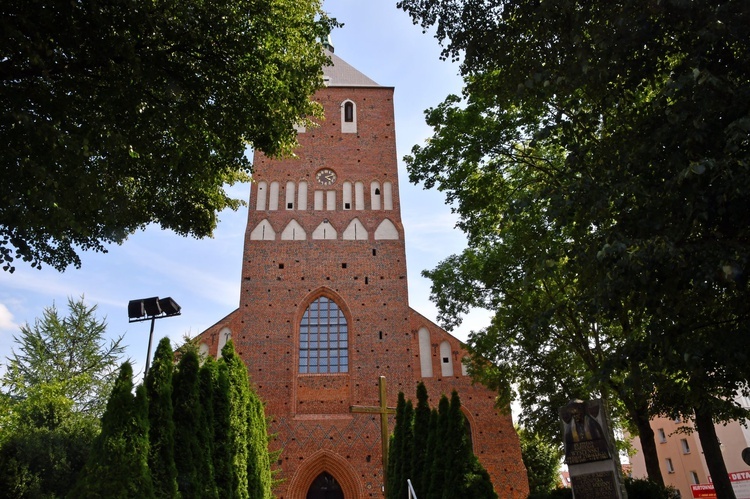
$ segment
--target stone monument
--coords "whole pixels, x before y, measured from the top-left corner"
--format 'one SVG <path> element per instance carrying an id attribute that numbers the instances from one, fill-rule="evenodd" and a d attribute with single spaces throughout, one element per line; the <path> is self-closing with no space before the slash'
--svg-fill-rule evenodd
<path id="1" fill-rule="evenodd" d="M 565 461 L 568 466 L 574 499 L 628 499 L 622 483 L 620 464 L 611 430 L 609 426 L 605 403 L 601 400 L 588 401 L 574 400 L 559 409 L 564 439 L 565 453 Z"/>

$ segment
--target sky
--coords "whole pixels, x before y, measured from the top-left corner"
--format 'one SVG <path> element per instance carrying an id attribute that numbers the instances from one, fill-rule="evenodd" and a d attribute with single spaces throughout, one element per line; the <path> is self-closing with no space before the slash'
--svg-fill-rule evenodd
<path id="1" fill-rule="evenodd" d="M 200 240 L 182 237 L 154 226 L 133 235 L 122 244 L 109 247 L 108 254 L 83 252 L 81 269 L 72 267 L 61 273 L 49 267 L 37 271 L 19 261 L 13 274 L 0 270 L 0 373 L 12 349 L 21 324 L 32 323 L 54 304 L 62 314 L 66 314 L 68 298 L 78 299 L 83 296 L 89 306 L 96 305 L 98 316 L 106 318 L 109 337 L 125 336 L 126 354 L 133 362 L 135 373 L 141 373 L 146 359 L 150 322 L 128 323 L 127 305 L 130 300 L 155 296 L 173 298 L 182 308 L 182 315 L 158 320 L 155 324 L 153 350 L 161 337 L 168 336 L 178 345 L 186 335 L 195 336 L 237 308 L 239 303 L 242 255 L 247 214 L 247 207 L 223 212 L 213 238 Z M 344 24 L 330 35 L 336 54 L 379 84 L 395 87 L 394 103 L 398 156 L 402 159 L 415 144 L 422 144 L 432 133 L 424 121 L 424 110 L 438 104 L 450 93 L 460 93 L 462 84 L 456 64 L 439 60 L 440 48 L 436 39 L 413 24 L 406 13 L 397 9 L 395 1 L 325 0 L 323 9 Z M 454 227 L 456 220 L 441 194 L 409 183 L 404 163 L 400 159 L 399 166 L 402 219 L 405 229 L 410 306 L 428 318 L 436 320 L 437 310 L 429 300 L 430 281 L 421 276 L 421 270 L 434 268 L 440 261 L 465 248 L 465 237 Z M 487 326 L 490 316 L 487 311 L 474 311 L 453 334 L 464 341 L 469 331 Z M 232 186 L 229 192 L 235 197 L 248 200 L 250 184 Z"/>

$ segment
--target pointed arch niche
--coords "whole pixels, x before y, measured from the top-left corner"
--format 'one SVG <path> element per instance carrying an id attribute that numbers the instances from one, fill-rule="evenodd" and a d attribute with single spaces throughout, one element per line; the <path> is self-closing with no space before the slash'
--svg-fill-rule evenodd
<path id="1" fill-rule="evenodd" d="M 254 228 L 250 234 L 250 240 L 276 240 L 276 234 L 273 228 L 268 220 L 264 219 Z"/>
<path id="2" fill-rule="evenodd" d="M 338 235 L 337 232 L 330 223 L 326 220 L 321 223 L 312 233 L 312 239 L 317 240 L 336 240 Z"/>
<path id="3" fill-rule="evenodd" d="M 288 499 L 307 499 L 309 492 L 318 478 L 325 473 L 333 477 L 338 485 L 344 498 L 351 499 L 362 497 L 367 497 L 367 493 L 357 479 L 357 473 L 347 461 L 330 450 L 322 449 L 307 457 L 289 482 L 288 491 Z"/>
<path id="4" fill-rule="evenodd" d="M 287 225 L 284 229 L 281 234 L 281 240 L 305 240 L 307 237 L 306 233 L 302 226 L 295 220 L 293 218 Z"/>
<path id="5" fill-rule="evenodd" d="M 378 226 L 375 231 L 374 239 L 379 240 L 395 240 L 399 239 L 399 234 L 397 229 L 393 223 L 389 219 L 384 219 Z"/>
<path id="6" fill-rule="evenodd" d="M 357 218 L 354 218 L 349 224 L 343 233 L 343 240 L 368 240 L 368 233 L 361 221 Z"/>

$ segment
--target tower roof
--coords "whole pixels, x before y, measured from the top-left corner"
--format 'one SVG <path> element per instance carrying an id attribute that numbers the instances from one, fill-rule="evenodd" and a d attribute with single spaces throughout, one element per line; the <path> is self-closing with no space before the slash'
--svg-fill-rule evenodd
<path id="1" fill-rule="evenodd" d="M 381 86 L 329 50 L 327 51 L 327 54 L 331 59 L 332 64 L 323 68 L 324 76 L 327 86 L 334 87 L 350 87 L 354 86 L 363 87 Z"/>

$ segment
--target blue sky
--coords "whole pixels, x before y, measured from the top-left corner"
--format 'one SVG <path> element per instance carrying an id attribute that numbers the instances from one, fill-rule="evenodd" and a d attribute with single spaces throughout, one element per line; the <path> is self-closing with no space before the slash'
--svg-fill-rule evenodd
<path id="1" fill-rule="evenodd" d="M 224 211 L 213 239 L 200 240 L 181 237 L 154 227 L 133 235 L 123 245 L 110 247 L 108 254 L 84 253 L 82 269 L 69 268 L 62 274 L 50 268 L 35 271 L 18 261 L 16 273 L 0 272 L 0 364 L 4 364 L 22 323 L 33 323 L 53 303 L 64 313 L 68 297 L 84 297 L 89 305 L 97 304 L 99 316 L 106 316 L 109 335 L 123 334 L 128 356 L 134 361 L 136 373 L 142 371 L 147 349 L 149 322 L 127 323 L 127 304 L 129 300 L 154 296 L 170 296 L 182 306 L 182 315 L 156 321 L 154 342 L 166 335 L 178 343 L 187 334 L 193 337 L 238 307 L 242 252 L 247 211 L 244 207 L 236 212 Z M 439 60 L 440 49 L 436 40 L 411 23 L 409 16 L 395 7 L 395 1 L 325 0 L 324 9 L 346 25 L 331 35 L 336 54 L 380 84 L 395 87 L 396 136 L 399 158 L 408 154 L 414 144 L 422 144 L 430 135 L 430 129 L 425 125 L 423 111 L 438 104 L 450 93 L 460 93 L 461 83 L 457 65 Z M 436 311 L 429 299 L 429 281 L 420 276 L 422 270 L 432 268 L 442 259 L 461 250 L 465 244 L 463 234 L 454 228 L 456 219 L 445 204 L 442 194 L 409 184 L 404 164 L 399 162 L 402 217 L 405 226 L 410 306 L 435 321 Z M 470 330 L 481 328 L 489 322 L 489 314 L 479 311 L 471 314 L 454 334 L 464 340 Z M 233 196 L 247 200 L 250 185 L 237 185 L 230 190 Z"/>

